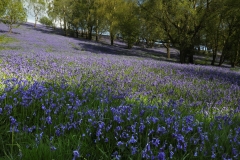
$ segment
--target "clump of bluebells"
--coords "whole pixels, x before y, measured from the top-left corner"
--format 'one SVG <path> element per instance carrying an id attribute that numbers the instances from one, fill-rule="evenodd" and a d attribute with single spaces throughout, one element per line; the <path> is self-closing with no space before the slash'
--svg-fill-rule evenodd
<path id="1" fill-rule="evenodd" d="M 1 107 L 1 120 L 5 121 L 4 130 L 0 135 L 5 138 L 0 140 L 6 151 L 8 150 L 7 144 L 14 138 L 14 142 L 21 146 L 21 153 L 22 159 L 27 159 L 27 155 L 44 145 L 50 149 L 44 150 L 49 153 L 50 157 L 60 159 L 78 158 L 97 159 L 101 157 L 108 159 L 179 159 L 179 157 L 188 159 L 197 158 L 230 159 L 239 159 L 240 141 L 240 134 L 239 111 L 237 110 L 223 114 L 221 113 L 214 115 L 210 118 L 199 113 L 190 111 L 195 107 L 184 103 L 184 99 L 163 101 L 154 105 L 148 105 L 140 101 L 135 103 L 129 102 L 108 97 L 108 101 L 101 100 L 102 92 L 96 90 L 92 92 L 84 88 L 80 91 L 75 87 L 71 86 L 66 83 L 56 84 L 51 84 L 52 87 L 47 83 L 21 81 L 17 79 L 10 79 L 5 81 L 6 87 L 1 96 L 0 103 Z M 14 132 L 14 137 L 8 136 L 10 132 Z M 6 152 L 0 152 L 2 157 Z M 204 113 L 209 115 L 208 110 Z M 16 154 L 20 151 L 15 150 Z"/>
<path id="2" fill-rule="evenodd" d="M 99 44 L 87 41 L 81 41 L 54 34 L 46 34 L 54 32 L 41 26 L 39 30 L 30 29 L 29 25 L 25 25 L 15 30 L 18 34 L 10 35 L 20 41 L 8 45 L 9 50 L 1 50 L 0 67 L 0 159 L 117 159 L 211 159 L 239 159 L 240 133 L 240 74 L 225 68 L 217 68 L 205 66 L 183 65 L 158 61 L 154 60 L 104 54 L 99 49 Z"/>

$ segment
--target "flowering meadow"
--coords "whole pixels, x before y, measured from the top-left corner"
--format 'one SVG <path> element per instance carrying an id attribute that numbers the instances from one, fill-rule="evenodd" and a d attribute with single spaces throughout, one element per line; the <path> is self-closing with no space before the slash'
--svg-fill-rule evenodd
<path id="1" fill-rule="evenodd" d="M 102 44 L 84 40 L 65 37 L 56 33 L 51 29 L 39 25 L 35 30 L 30 23 L 13 30 L 13 34 L 7 34 L 7 28 L 0 24 L 0 101 L 0 159 L 19 159 L 26 160 L 39 159 L 54 160 L 83 159 L 87 160 L 110 159 L 132 160 L 149 159 L 154 160 L 177 159 L 212 159 L 235 160 L 240 159 L 240 72 L 234 71 L 227 68 L 172 63 L 131 56 L 106 54 L 101 50 Z"/>

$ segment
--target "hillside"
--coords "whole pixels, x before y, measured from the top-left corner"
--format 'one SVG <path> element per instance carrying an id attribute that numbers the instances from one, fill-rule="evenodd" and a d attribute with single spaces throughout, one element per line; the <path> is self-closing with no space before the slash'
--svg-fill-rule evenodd
<path id="1" fill-rule="evenodd" d="M 226 159 L 239 159 L 240 141 L 240 73 L 229 68 L 223 68 L 207 66 L 182 64 L 160 60 L 159 55 L 154 55 L 154 50 L 151 56 L 144 53 L 152 51 L 136 47 L 132 50 L 126 49 L 123 44 L 119 43 L 113 46 L 86 40 L 62 36 L 62 35 L 42 26 L 34 29 L 31 24 L 25 24 L 14 30 L 12 35 L 7 34 L 7 28 L 0 23 L 0 35 L 1 39 L 0 50 L 0 144 L 3 148 L 0 152 L 0 159 L 53 159 L 180 159 L 201 159 L 205 158 Z M 157 49 L 156 54 L 161 52 Z"/>

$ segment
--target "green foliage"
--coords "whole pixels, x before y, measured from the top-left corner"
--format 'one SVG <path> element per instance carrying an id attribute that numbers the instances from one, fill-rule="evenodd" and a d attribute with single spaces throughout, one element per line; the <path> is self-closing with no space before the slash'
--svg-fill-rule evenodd
<path id="1" fill-rule="evenodd" d="M 5 10 L 6 12 L 6 8 L 7 6 L 9 1 L 7 0 L 1 0 L 0 3 L 0 18 L 3 14 L 4 16 Z"/>
<path id="2" fill-rule="evenodd" d="M 35 22 L 34 27 L 36 27 L 36 24 L 39 20 L 39 16 L 41 16 L 45 10 L 45 0 L 26 0 L 28 1 L 29 13 L 32 14 L 35 18 Z M 33 11 L 33 14 L 32 13 Z"/>
<path id="3" fill-rule="evenodd" d="M 9 31 L 10 33 L 12 32 L 12 28 L 17 27 L 19 27 L 20 24 L 24 22 L 26 22 L 27 15 L 22 2 L 18 0 L 10 0 L 7 5 L 6 8 L 5 12 L 2 16 L 1 18 L 3 23 L 7 25 L 9 27 Z"/>
<path id="4" fill-rule="evenodd" d="M 138 10 L 137 6 L 135 2 L 125 2 L 120 11 L 118 11 L 119 28 L 121 34 L 126 41 L 128 46 L 128 48 L 132 48 L 132 47 L 137 40 L 139 36 L 140 32 L 140 22 L 138 18 Z"/>
<path id="5" fill-rule="evenodd" d="M 13 42 L 16 42 L 17 40 L 11 37 L 9 37 L 6 35 L 0 35 L 0 44 L 5 44 Z"/>
<path id="6" fill-rule="evenodd" d="M 52 19 L 51 21 L 48 17 L 44 16 L 45 17 L 41 17 L 39 21 L 41 24 L 48 26 L 53 26 Z"/>
<path id="7" fill-rule="evenodd" d="M 9 37 L 6 35 L 0 35 L 0 50 L 5 50 L 10 48 L 4 44 L 6 44 L 14 42 L 17 42 L 17 40 L 11 37 Z M 0 60 L 0 64 L 1 62 L 3 60 Z M 12 46 L 11 49 L 13 49 Z"/>

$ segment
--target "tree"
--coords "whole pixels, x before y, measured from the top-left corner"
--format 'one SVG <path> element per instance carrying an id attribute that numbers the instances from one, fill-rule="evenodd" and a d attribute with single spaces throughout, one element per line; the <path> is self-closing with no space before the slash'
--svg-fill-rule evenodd
<path id="1" fill-rule="evenodd" d="M 222 13 L 223 11 L 224 3 L 222 2 L 226 0 L 218 0 L 214 2 L 214 5 L 212 5 L 208 6 L 210 11 L 213 13 L 210 16 L 212 17 L 208 18 L 212 20 L 207 21 L 204 29 L 202 34 L 205 36 L 202 39 L 202 41 L 203 45 L 210 49 L 212 53 L 212 60 L 211 65 L 215 65 L 216 57 L 217 57 L 217 53 L 222 50 L 223 46 L 223 34 L 225 29 L 224 24 L 224 16 L 226 16 Z"/>
<path id="2" fill-rule="evenodd" d="M 205 27 L 205 22 L 207 21 L 210 14 L 208 7 L 213 1 L 207 0 L 188 0 L 183 1 L 175 0 L 146 0 L 143 4 L 147 3 L 152 7 L 147 8 L 141 4 L 141 8 L 146 11 L 153 16 L 155 20 L 157 20 L 160 25 L 164 30 L 168 38 L 174 46 L 180 50 L 180 63 L 186 63 L 188 58 L 188 63 L 193 63 L 194 47 L 198 42 L 200 33 Z"/>
<path id="3" fill-rule="evenodd" d="M 163 30 L 161 25 L 156 21 L 154 16 L 151 14 L 150 14 L 144 10 L 143 9 L 140 13 L 141 19 L 141 24 L 140 31 L 141 29 L 140 36 L 141 39 L 146 41 L 147 48 L 148 47 L 152 48 L 155 42 L 155 41 L 159 40 L 167 42 L 167 38 L 164 33 L 164 30 Z M 150 8 L 152 7 L 151 5 L 153 4 L 149 3 L 146 3 L 142 4 L 144 8 Z"/>
<path id="4" fill-rule="evenodd" d="M 140 32 L 140 20 L 138 7 L 136 2 L 134 1 L 126 1 L 122 6 L 121 10 L 118 10 L 117 16 L 118 14 L 119 28 L 120 32 L 123 37 L 123 38 L 127 43 L 127 47 L 130 49 L 137 40 L 139 38 Z"/>
<path id="5" fill-rule="evenodd" d="M 21 1 L 17 0 L 9 0 L 7 4 L 5 9 L 6 9 L 2 17 L 2 22 L 7 25 L 9 29 L 9 33 L 11 33 L 13 28 L 16 27 L 18 27 L 21 23 L 26 22 L 26 20 L 27 16 L 26 11 L 23 6 L 23 3 Z"/>
<path id="6" fill-rule="evenodd" d="M 224 6 L 223 11 L 222 11 L 224 15 L 223 26 L 224 30 L 223 35 L 223 40 L 224 40 L 222 52 L 220 59 L 219 66 L 227 59 L 228 60 L 230 60 L 231 66 L 234 67 L 237 63 L 238 65 L 240 57 L 239 52 L 239 44 L 240 24 L 240 12 L 239 14 L 240 9 L 239 8 L 239 4 L 236 3 L 236 1 L 230 0 L 225 0 L 224 2 Z"/>
<path id="7" fill-rule="evenodd" d="M 30 10 L 29 13 L 31 14 L 35 17 L 35 21 L 34 26 L 35 28 L 38 21 L 40 16 L 42 15 L 45 10 L 45 1 L 43 0 L 27 0 L 29 5 L 28 6 Z M 33 14 L 32 12 L 33 10 Z"/>
<path id="8" fill-rule="evenodd" d="M 101 12 L 101 14 L 104 19 L 104 23 L 107 29 L 110 34 L 110 42 L 112 46 L 114 44 L 114 40 L 116 36 L 116 35 L 119 31 L 119 24 L 118 13 L 124 6 L 124 1 L 120 0 L 101 0 L 102 2 L 102 7 L 100 8 L 98 8 L 98 12 Z"/>
<path id="9" fill-rule="evenodd" d="M 72 11 L 71 9 L 71 5 L 75 4 L 71 2 L 73 2 L 73 0 L 53 0 L 53 1 L 49 3 L 48 8 L 48 13 L 49 17 L 51 17 L 59 21 L 62 28 L 62 20 L 63 22 L 63 28 L 66 36 L 67 34 L 68 36 L 67 30 L 68 20 L 70 16 Z"/>
<path id="10" fill-rule="evenodd" d="M 7 5 L 8 7 L 8 2 L 10 1 L 6 0 L 1 0 L 0 3 L 0 17 L 2 17 L 5 13 Z"/>
<path id="11" fill-rule="evenodd" d="M 41 17 L 39 21 L 41 24 L 48 26 L 52 26 L 53 25 L 52 20 L 51 21 L 48 17 L 44 16 L 45 17 Z"/>

